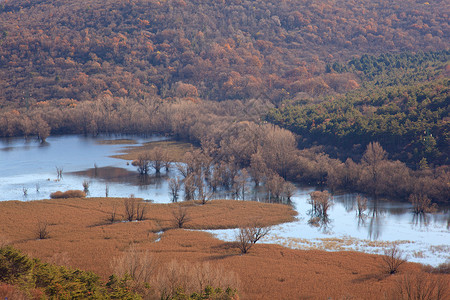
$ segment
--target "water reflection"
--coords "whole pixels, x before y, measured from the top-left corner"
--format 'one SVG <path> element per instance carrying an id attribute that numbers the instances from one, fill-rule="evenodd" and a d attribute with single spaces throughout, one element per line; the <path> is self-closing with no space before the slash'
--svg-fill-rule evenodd
<path id="1" fill-rule="evenodd" d="M 430 217 L 425 213 L 412 213 L 413 217 L 412 218 L 412 225 L 416 227 L 424 227 L 424 228 L 428 227 L 430 219 Z"/>

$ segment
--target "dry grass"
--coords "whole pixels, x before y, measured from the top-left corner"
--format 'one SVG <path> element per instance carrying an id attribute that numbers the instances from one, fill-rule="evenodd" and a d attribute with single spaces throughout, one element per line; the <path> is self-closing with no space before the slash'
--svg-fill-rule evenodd
<path id="1" fill-rule="evenodd" d="M 104 145 L 119 145 L 128 144 L 133 145 L 131 144 L 136 144 L 138 143 L 134 140 L 130 139 L 116 139 L 114 140 L 102 140 L 96 141 L 97 144 Z"/>
<path id="2" fill-rule="evenodd" d="M 111 263 L 114 258 L 121 257 L 133 244 L 140 253 L 148 253 L 157 261 L 159 266 L 169 266 L 175 257 L 181 266 L 184 261 L 192 265 L 209 265 L 215 268 L 223 268 L 226 272 L 234 274 L 240 279 L 239 292 L 241 299 L 296 299 L 300 298 L 325 299 L 329 298 L 382 299 L 395 288 L 398 280 L 403 274 L 421 272 L 420 264 L 404 263 L 399 274 L 388 276 L 381 273 L 378 267 L 382 261 L 382 256 L 351 252 L 327 252 L 315 250 L 306 251 L 289 249 L 277 245 L 255 244 L 249 254 L 241 255 L 234 243 L 217 240 L 207 233 L 174 228 L 172 211 L 180 204 L 190 213 L 191 221 L 185 224 L 188 228 L 225 228 L 246 226 L 250 220 L 261 220 L 266 226 L 293 219 L 295 213 L 289 206 L 240 201 L 212 201 L 205 205 L 199 205 L 194 202 L 184 202 L 177 204 L 148 204 L 147 220 L 136 222 L 118 222 L 111 224 L 106 221 L 115 206 L 118 217 L 124 219 L 123 198 L 80 198 L 78 199 L 59 199 L 27 202 L 11 201 L 0 203 L 0 231 L 4 240 L 29 254 L 47 261 L 61 261 L 72 266 L 96 272 L 105 279 L 112 273 Z M 50 239 L 38 240 L 35 235 L 36 222 L 45 217 L 52 235 Z M 159 242 L 155 242 L 159 231 L 165 229 Z M 449 278 L 447 274 L 435 274 L 440 278 Z"/>
<path id="3" fill-rule="evenodd" d="M 163 150 L 167 150 L 168 157 L 169 161 L 176 162 L 182 162 L 185 154 L 188 152 L 192 151 L 196 148 L 190 143 L 175 141 L 158 141 L 154 142 L 150 142 L 146 143 L 141 146 L 133 147 L 129 147 L 125 148 L 126 154 L 115 155 L 111 157 L 118 158 L 128 160 L 136 160 L 141 155 L 145 154 L 154 149 L 158 147 L 162 148 Z"/>
<path id="4" fill-rule="evenodd" d="M 159 204 L 141 203 L 147 206 L 146 220 L 136 222 L 116 222 L 112 224 L 108 221 L 112 211 L 116 210 L 116 219 L 125 220 L 124 198 L 75 198 L 73 199 L 57 199 L 27 202 L 12 201 L 0 202 L 0 231 L 2 235 L 2 240 L 8 240 L 10 244 L 31 254 L 49 261 L 58 253 L 67 253 L 67 259 L 73 266 L 94 271 L 106 278 L 111 274 L 110 263 L 111 259 L 118 256 L 134 242 L 138 247 L 151 245 L 158 236 L 157 232 L 175 227 L 173 220 L 173 210 L 182 204 L 191 215 L 191 223 L 186 224 L 187 228 L 203 228 L 238 227 L 243 225 L 243 220 L 246 215 L 261 218 L 266 214 L 268 223 L 277 223 L 292 219 L 295 213 L 289 206 L 264 204 L 260 203 L 222 200 L 213 201 L 206 205 L 198 205 L 193 202 L 177 204 Z M 36 223 L 45 218 L 47 225 L 47 229 L 51 234 L 51 239 L 39 240 L 36 235 Z M 234 210 L 241 212 L 234 216 Z M 226 221 L 222 227 L 222 218 Z"/>

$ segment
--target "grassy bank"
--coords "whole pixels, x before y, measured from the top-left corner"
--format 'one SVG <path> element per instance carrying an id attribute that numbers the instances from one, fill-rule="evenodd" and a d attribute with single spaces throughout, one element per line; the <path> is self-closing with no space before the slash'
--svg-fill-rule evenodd
<path id="1" fill-rule="evenodd" d="M 238 289 L 241 299 L 323 299 L 329 297 L 336 299 L 346 298 L 367 299 L 391 299 L 391 292 L 396 290 L 406 274 L 424 274 L 420 265 L 411 263 L 403 264 L 399 274 L 387 275 L 380 266 L 383 260 L 381 256 L 348 251 L 333 253 L 315 250 L 306 251 L 289 249 L 276 245 L 256 244 L 248 254 L 242 255 L 233 242 L 220 241 L 207 233 L 175 228 L 173 213 L 181 206 L 188 212 L 190 221 L 186 222 L 184 227 L 194 229 L 229 228 L 244 226 L 257 220 L 262 225 L 270 225 L 293 220 L 295 213 L 290 206 L 241 201 L 217 200 L 203 205 L 193 202 L 185 202 L 178 204 L 156 204 L 137 202 L 146 207 L 146 218 L 142 221 L 124 222 L 125 217 L 124 198 L 85 198 L 81 199 L 48 200 L 28 202 L 9 201 L 0 203 L 0 228 L 2 243 L 7 242 L 26 253 L 45 261 L 93 271 L 105 279 L 113 272 L 112 261 L 134 244 L 137 248 L 149 251 L 159 266 L 165 267 L 173 260 L 201 263 L 208 262 L 215 266 L 220 266 L 237 274 L 240 282 Z M 49 239 L 38 239 L 36 235 L 39 222 L 47 224 Z M 107 221 L 115 210 L 116 222 Z M 450 275 L 441 275 L 435 275 L 448 281 Z"/>

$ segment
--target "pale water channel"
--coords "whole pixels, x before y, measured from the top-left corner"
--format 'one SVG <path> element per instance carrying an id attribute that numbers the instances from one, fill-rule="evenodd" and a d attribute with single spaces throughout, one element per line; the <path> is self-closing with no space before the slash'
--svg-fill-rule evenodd
<path id="1" fill-rule="evenodd" d="M 90 182 L 88 197 L 104 197 L 107 189 L 109 197 L 127 197 L 131 195 L 158 203 L 166 203 L 170 201 L 168 189 L 168 177 L 154 178 L 150 177 L 146 182 L 142 181 L 135 168 L 127 161 L 109 157 L 122 152 L 125 147 L 137 146 L 145 142 L 162 140 L 162 137 L 126 137 L 138 142 L 133 145 L 121 145 L 99 144 L 101 140 L 120 139 L 125 137 L 104 137 L 96 138 L 72 135 L 70 136 L 51 136 L 43 146 L 35 140 L 26 141 L 22 138 L 6 139 L 0 140 L 0 201 L 12 200 L 29 201 L 49 198 L 51 192 L 73 189 L 83 190 L 83 181 Z M 446 208 L 441 208 L 437 213 L 419 217 L 411 213 L 411 206 L 407 203 L 388 201 L 369 201 L 364 218 L 357 218 L 355 210 L 355 194 L 334 195 L 333 199 L 334 204 L 330 210 L 328 223 L 313 226 L 308 223 L 310 206 L 307 202 L 312 188 L 299 187 L 292 201 L 292 205 L 299 213 L 296 221 L 275 226 L 262 242 L 277 243 L 291 248 L 304 249 L 318 248 L 332 251 L 343 250 L 354 250 L 372 253 L 381 253 L 393 243 L 398 243 L 408 260 L 436 266 L 441 263 L 450 262 L 450 211 Z M 211 232 L 223 240 L 234 240 L 237 230 L 215 230 Z M 63 170 L 62 178 L 58 179 L 56 167 Z M 176 175 L 176 171 L 170 171 L 168 176 Z"/>

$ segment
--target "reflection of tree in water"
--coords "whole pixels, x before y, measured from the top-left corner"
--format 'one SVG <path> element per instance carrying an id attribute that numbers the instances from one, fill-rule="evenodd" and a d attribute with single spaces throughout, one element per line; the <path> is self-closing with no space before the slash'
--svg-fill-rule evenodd
<path id="1" fill-rule="evenodd" d="M 382 228 L 382 217 L 384 213 L 384 211 L 380 209 L 379 205 L 378 204 L 378 198 L 374 198 L 373 205 L 368 214 L 369 219 L 370 217 L 368 228 L 368 237 L 371 239 L 376 240 L 381 236 Z"/>
<path id="2" fill-rule="evenodd" d="M 327 216 L 329 215 L 319 216 L 314 216 L 314 215 L 310 209 L 307 213 L 312 217 L 308 220 L 308 224 L 317 228 L 324 233 L 331 233 L 332 225 L 331 227 L 332 220 Z"/>
<path id="3" fill-rule="evenodd" d="M 450 229 L 450 212 L 448 213 L 447 224 L 447 229 Z"/>
<path id="4" fill-rule="evenodd" d="M 161 188 L 163 181 L 166 180 L 167 176 L 161 176 L 160 174 L 152 176 L 147 174 L 139 174 L 137 177 L 137 184 L 139 188 L 139 190 L 146 190 L 151 186 L 155 188 Z"/>
<path id="5" fill-rule="evenodd" d="M 412 222 L 413 226 L 420 227 L 428 227 L 430 219 L 430 217 L 425 213 L 413 213 L 413 217 Z"/>

